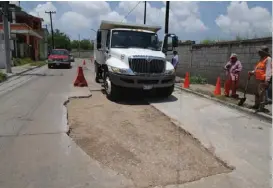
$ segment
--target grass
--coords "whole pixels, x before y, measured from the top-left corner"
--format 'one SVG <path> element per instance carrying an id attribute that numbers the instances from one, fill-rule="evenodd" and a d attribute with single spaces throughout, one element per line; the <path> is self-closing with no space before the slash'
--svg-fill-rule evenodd
<path id="1" fill-rule="evenodd" d="M 0 71 L 0 82 L 5 81 L 7 79 L 7 75 L 4 73 Z"/>
<path id="2" fill-rule="evenodd" d="M 46 65 L 46 62 L 42 61 L 36 61 L 38 62 L 34 62 L 30 63 L 30 66 L 36 66 L 40 67 Z"/>
<path id="3" fill-rule="evenodd" d="M 193 84 L 207 84 L 207 79 L 201 76 L 202 75 L 196 75 L 198 76 L 194 76 L 190 77 L 190 83 Z"/>
<path id="4" fill-rule="evenodd" d="M 13 59 L 14 65 L 15 66 L 20 66 L 32 63 L 34 61 L 29 58 L 15 58 Z"/>
<path id="5" fill-rule="evenodd" d="M 14 66 L 18 66 L 27 65 L 27 64 L 31 66 L 39 66 L 39 67 L 44 65 L 47 64 L 43 61 L 33 61 L 32 59 L 28 58 L 15 58 L 13 59 L 14 63 Z"/>

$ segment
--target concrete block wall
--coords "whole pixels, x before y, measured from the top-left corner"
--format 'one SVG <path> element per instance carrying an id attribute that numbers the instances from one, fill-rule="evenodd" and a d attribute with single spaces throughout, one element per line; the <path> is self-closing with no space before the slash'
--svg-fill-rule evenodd
<path id="1" fill-rule="evenodd" d="M 249 70 L 253 70 L 259 58 L 257 51 L 258 48 L 263 45 L 267 45 L 272 53 L 272 37 L 255 39 L 239 41 L 235 41 L 219 42 L 219 43 L 204 45 L 206 44 L 188 44 L 190 43 L 182 44 L 176 49 L 179 55 L 179 64 L 177 70 L 177 75 L 183 77 L 184 77 L 186 72 L 188 72 L 192 75 L 200 75 L 208 79 L 209 84 L 215 84 L 218 76 L 222 77 L 221 78 L 221 82 L 222 86 L 224 85 L 225 73 L 223 67 L 227 62 L 231 53 L 236 53 L 243 66 L 243 70 L 240 76 L 239 89 L 243 90 L 245 86 L 247 78 L 247 73 Z M 249 93 L 253 93 L 254 89 L 254 81 L 251 79 L 249 87 Z"/>

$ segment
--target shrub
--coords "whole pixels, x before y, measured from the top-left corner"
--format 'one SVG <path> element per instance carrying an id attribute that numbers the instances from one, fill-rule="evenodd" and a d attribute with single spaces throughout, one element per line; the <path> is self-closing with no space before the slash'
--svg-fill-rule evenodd
<path id="1" fill-rule="evenodd" d="M 13 59 L 14 65 L 15 66 L 21 66 L 27 64 L 29 64 L 33 62 L 30 58 L 15 58 Z"/>
<path id="2" fill-rule="evenodd" d="M 0 82 L 1 82 L 7 79 L 7 75 L 4 73 L 0 71 Z"/>
<path id="3" fill-rule="evenodd" d="M 207 79 L 201 76 L 202 75 L 196 75 L 198 76 L 194 76 L 190 77 L 190 83 L 193 84 L 207 84 Z"/>

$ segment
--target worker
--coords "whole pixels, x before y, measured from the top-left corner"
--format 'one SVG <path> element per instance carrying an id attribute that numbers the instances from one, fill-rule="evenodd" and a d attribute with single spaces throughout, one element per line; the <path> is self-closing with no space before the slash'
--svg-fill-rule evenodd
<path id="1" fill-rule="evenodd" d="M 230 57 L 230 59 L 227 63 L 224 68 L 226 70 L 226 74 L 225 89 L 224 87 L 225 91 L 224 92 L 226 97 L 229 97 L 230 95 L 230 90 L 232 91 L 231 93 L 231 97 L 234 98 L 238 98 L 238 94 L 236 94 L 236 90 L 238 89 L 239 79 L 239 75 L 242 70 L 242 63 L 238 60 L 237 55 L 238 54 L 232 53 Z"/>
<path id="2" fill-rule="evenodd" d="M 178 55 L 177 51 L 173 51 L 172 65 L 174 66 L 175 70 L 176 71 L 179 61 Z"/>
<path id="3" fill-rule="evenodd" d="M 248 72 L 250 76 L 255 75 L 255 82 L 256 86 L 255 91 L 255 102 L 254 106 L 251 107 L 259 111 L 265 111 L 266 109 L 264 108 L 265 102 L 266 89 L 269 87 L 270 81 L 272 74 L 272 60 L 269 53 L 269 48 L 266 46 L 262 46 L 258 51 L 259 57 L 260 55 L 260 59 L 257 63 L 254 70 Z"/>

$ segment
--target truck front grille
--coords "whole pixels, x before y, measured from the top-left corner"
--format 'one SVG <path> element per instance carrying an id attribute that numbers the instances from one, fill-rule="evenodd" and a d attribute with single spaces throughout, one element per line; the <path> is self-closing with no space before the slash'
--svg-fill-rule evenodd
<path id="1" fill-rule="evenodd" d="M 147 59 L 143 58 L 133 58 L 129 59 L 129 65 L 132 71 L 138 73 L 163 73 L 165 69 L 165 61 L 163 60 L 157 59 L 153 59 L 149 61 Z"/>

